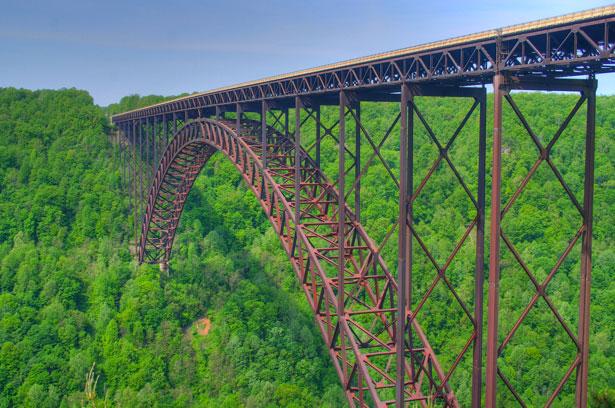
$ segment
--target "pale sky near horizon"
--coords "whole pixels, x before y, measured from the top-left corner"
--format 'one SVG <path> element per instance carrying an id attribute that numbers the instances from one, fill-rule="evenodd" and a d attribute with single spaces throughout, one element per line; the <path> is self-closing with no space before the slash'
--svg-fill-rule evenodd
<path id="1" fill-rule="evenodd" d="M 101 106 L 116 102 L 123 96 L 136 93 L 168 95 L 205 90 L 371 54 L 610 4 L 613 1 L 585 0 L 445 1 L 441 0 L 419 1 L 329 1 L 323 0 L 301 1 L 175 1 L 58 0 L 52 1 L 0 0 L 0 87 L 14 86 L 32 89 L 74 87 L 87 90 Z M 598 76 L 600 94 L 615 94 L 615 76 Z"/>

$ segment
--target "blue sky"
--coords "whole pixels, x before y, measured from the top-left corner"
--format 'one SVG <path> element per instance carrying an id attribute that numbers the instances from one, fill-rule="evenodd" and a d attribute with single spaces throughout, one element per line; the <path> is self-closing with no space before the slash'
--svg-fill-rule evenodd
<path id="1" fill-rule="evenodd" d="M 105 105 L 119 100 L 122 96 L 135 93 L 168 95 L 203 90 L 356 57 L 599 6 L 608 5 L 613 1 L 587 0 L 444 1 L 440 0 L 374 1 L 295 1 L 291 0 L 277 1 L 173 1 L 1 0 L 0 11 L 0 85 L 37 89 L 44 88 L 74 87 L 88 90 L 98 104 Z M 615 93 L 615 78 L 598 77 L 600 93 Z"/>

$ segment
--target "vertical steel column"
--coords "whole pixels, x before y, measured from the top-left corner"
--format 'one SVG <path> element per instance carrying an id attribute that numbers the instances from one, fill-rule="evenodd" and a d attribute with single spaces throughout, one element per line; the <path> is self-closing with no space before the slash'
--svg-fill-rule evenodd
<path id="1" fill-rule="evenodd" d="M 320 170 L 321 154 L 321 106 L 317 104 L 316 109 L 316 136 L 315 159 L 316 167 Z"/>
<path id="2" fill-rule="evenodd" d="M 133 201 L 133 231 L 135 243 L 135 251 L 138 245 L 137 236 L 136 238 L 138 212 L 137 207 L 137 197 L 138 193 L 137 182 L 137 142 L 136 121 L 132 121 L 132 138 L 133 144 L 132 165 L 133 175 L 132 180 L 133 198 L 132 203 Z"/>
<path id="3" fill-rule="evenodd" d="M 145 177 L 144 190 L 148 188 L 151 175 L 150 160 L 150 154 L 151 150 L 150 141 L 150 118 L 146 116 L 145 121 L 145 170 Z"/>
<path id="4" fill-rule="evenodd" d="M 267 167 L 267 151 L 268 147 L 267 132 L 268 132 L 267 125 L 267 116 L 269 107 L 267 102 L 264 99 L 261 103 L 261 159 L 263 170 L 261 181 L 261 200 L 265 199 L 266 195 L 265 180 L 265 171 Z"/>
<path id="5" fill-rule="evenodd" d="M 216 105 L 215 110 L 215 116 L 217 120 L 221 120 L 223 117 L 223 113 L 220 107 L 221 106 Z"/>
<path id="6" fill-rule="evenodd" d="M 361 223 L 361 203 L 360 198 L 361 186 L 360 182 L 361 174 L 361 162 L 360 158 L 361 152 L 361 130 L 360 126 L 361 118 L 361 109 L 360 100 L 357 100 L 355 110 L 356 115 L 355 126 L 355 178 L 354 205 L 355 219 L 357 223 Z"/>
<path id="7" fill-rule="evenodd" d="M 285 136 L 288 140 L 289 136 L 289 109 L 287 108 L 286 107 L 284 111 L 285 119 L 284 127 L 285 129 Z"/>
<path id="8" fill-rule="evenodd" d="M 486 392 L 485 407 L 490 408 L 496 408 L 497 363 L 498 353 L 498 322 L 499 300 L 500 260 L 501 203 L 501 165 L 502 143 L 502 102 L 505 91 L 504 86 L 504 76 L 499 73 L 494 76 L 493 82 L 494 96 L 494 113 L 493 146 L 491 206 L 490 249 L 489 287 L 488 298 L 488 325 L 487 348 L 486 383 Z"/>
<path id="9" fill-rule="evenodd" d="M 169 142 L 169 131 L 167 118 L 166 114 L 164 115 L 163 116 L 163 129 L 165 141 L 165 151 L 168 146 Z"/>
<path id="10" fill-rule="evenodd" d="M 157 122 L 157 118 L 155 115 L 153 118 L 153 129 L 152 133 L 154 145 L 153 146 L 153 152 L 152 171 L 152 175 L 150 183 L 150 185 L 155 176 L 157 168 L 158 161 L 157 153 L 158 155 L 157 143 L 158 145 L 157 129 L 156 129 L 158 124 Z"/>
<path id="11" fill-rule="evenodd" d="M 175 112 L 173 114 L 173 134 L 174 136 L 177 132 L 177 116 Z"/>
<path id="12" fill-rule="evenodd" d="M 302 254 L 301 251 L 301 247 L 298 243 L 299 236 L 297 232 L 301 223 L 301 160 L 300 156 L 301 148 L 301 111 L 303 108 L 303 104 L 300 97 L 296 96 L 295 99 L 295 126 L 294 149 L 294 179 L 295 201 L 295 241 L 293 244 L 293 248 L 299 247 L 298 257 L 301 263 Z"/>
<path id="13" fill-rule="evenodd" d="M 589 334 L 590 312 L 591 267 L 592 234 L 593 228 L 593 199 L 594 177 L 595 141 L 596 88 L 596 83 L 594 79 L 586 90 L 587 104 L 586 129 L 586 152 L 583 209 L 584 229 L 582 238 L 581 259 L 581 264 L 578 335 L 581 361 L 577 369 L 576 386 L 576 407 L 586 408 L 587 404 L 588 371 L 589 363 Z"/>
<path id="14" fill-rule="evenodd" d="M 138 238 L 139 228 L 143 214 L 143 202 L 144 190 L 143 186 L 144 170 L 144 163 L 143 156 L 144 158 L 143 145 L 143 122 L 141 118 L 139 121 L 139 139 L 140 143 L 139 148 L 140 153 L 139 156 L 139 207 L 139 213 L 137 221 L 137 228 L 135 232 L 135 237 L 138 245 Z"/>
<path id="15" fill-rule="evenodd" d="M 122 185 L 123 189 L 127 190 L 127 179 L 126 158 L 126 146 L 123 148 L 121 148 L 121 152 L 122 172 Z M 123 138 L 125 142 L 127 139 L 127 128 L 128 130 L 126 123 L 122 123 L 121 126 L 123 134 Z"/>
<path id="16" fill-rule="evenodd" d="M 411 95 L 407 84 L 402 84 L 401 90 L 400 113 L 400 177 L 399 210 L 398 261 L 398 291 L 397 306 L 398 312 L 396 332 L 396 404 L 397 408 L 404 407 L 405 377 L 405 357 L 405 341 L 408 310 L 408 304 L 409 272 L 410 252 L 409 252 L 411 236 L 408 224 L 409 212 L 409 200 L 412 189 L 412 135 L 413 131 L 411 122 L 413 114 L 411 107 Z"/>
<path id="17" fill-rule="evenodd" d="M 125 146 L 123 153 L 123 164 L 124 168 L 123 172 L 124 176 L 124 190 L 128 193 L 129 199 L 129 211 L 131 211 L 130 202 L 131 204 L 130 196 L 131 192 L 129 179 L 131 174 L 129 168 L 128 169 L 129 164 L 130 140 L 130 132 L 129 134 L 130 127 L 128 122 L 124 122 L 123 125 L 124 130 Z"/>
<path id="18" fill-rule="evenodd" d="M 118 166 L 121 161 L 121 127 L 120 127 L 116 125 L 116 166 L 117 164 Z"/>
<path id="19" fill-rule="evenodd" d="M 479 142 L 477 201 L 476 248 L 474 307 L 475 330 L 476 334 L 473 347 L 472 390 L 472 408 L 481 408 L 482 388 L 482 345 L 483 323 L 483 294 L 484 272 L 484 237 L 485 215 L 485 176 L 486 142 L 486 106 L 487 102 L 485 89 L 483 86 L 483 92 L 479 99 Z"/>
<path id="20" fill-rule="evenodd" d="M 132 195 L 132 151 L 134 144 L 132 139 L 133 131 L 133 126 L 131 121 L 127 121 L 125 125 L 126 133 L 126 148 L 125 153 L 126 171 L 127 177 L 126 190 Z M 130 209 L 132 212 L 132 207 Z"/>
<path id="21" fill-rule="evenodd" d="M 408 172 L 408 190 L 409 194 L 407 215 L 409 224 L 407 230 L 408 238 L 406 244 L 406 252 L 407 256 L 406 267 L 407 274 L 406 279 L 405 293 L 406 299 L 406 306 L 409 314 L 410 314 L 412 302 L 412 273 L 413 265 L 412 250 L 413 246 L 412 237 L 413 207 L 414 203 L 410 198 L 414 191 L 414 180 L 413 176 L 414 168 L 413 152 L 414 146 L 414 95 L 408 88 L 408 105 L 409 111 L 407 117 L 408 148 L 407 152 Z M 409 321 L 406 328 L 406 332 L 409 336 L 408 339 L 410 346 L 410 350 L 412 361 L 414 361 L 412 353 L 413 353 L 412 321 Z M 414 377 L 414 366 L 411 364 L 411 372 Z"/>
<path id="22" fill-rule="evenodd" d="M 262 155 L 261 159 L 263 168 L 267 168 L 267 115 L 269 107 L 267 102 L 264 99 L 261 103 L 261 143 Z"/>
<path id="23" fill-rule="evenodd" d="M 242 108 L 241 106 L 238 102 L 236 105 L 236 131 L 239 136 L 240 134 L 241 130 L 241 126 Z"/>
<path id="24" fill-rule="evenodd" d="M 117 145 L 118 149 L 117 158 L 117 165 L 120 167 L 119 172 L 120 184 L 120 188 L 123 188 L 123 156 L 122 145 L 121 143 L 123 131 L 122 126 L 121 124 L 114 124 L 117 128 Z"/>
<path id="25" fill-rule="evenodd" d="M 117 166 L 119 155 L 119 130 L 116 126 L 110 139 L 112 146 L 112 152 L 115 164 Z"/>
<path id="26" fill-rule="evenodd" d="M 346 174 L 345 163 L 345 118 L 347 99 L 345 92 L 341 91 L 339 95 L 339 115 L 338 162 L 338 225 L 337 229 L 338 237 L 338 284 L 337 299 L 338 321 L 342 362 L 342 367 L 344 378 L 348 379 L 346 361 L 345 339 L 342 322 L 344 318 L 343 313 L 345 301 L 344 289 L 345 263 L 345 178 Z"/>

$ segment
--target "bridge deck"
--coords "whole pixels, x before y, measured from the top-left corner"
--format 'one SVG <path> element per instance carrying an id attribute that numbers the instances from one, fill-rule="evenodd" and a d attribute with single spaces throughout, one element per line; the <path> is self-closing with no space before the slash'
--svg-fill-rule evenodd
<path id="1" fill-rule="evenodd" d="M 299 95 L 315 95 L 342 90 L 361 90 L 386 87 L 404 82 L 437 81 L 443 83 L 467 85 L 489 83 L 494 73 L 498 71 L 511 71 L 517 75 L 558 77 L 594 73 L 612 72 L 615 68 L 615 5 L 589 10 L 430 43 L 299 71 L 194 94 L 174 100 L 119 114 L 112 117 L 115 123 L 187 111 L 195 113 L 218 106 L 272 99 L 283 100 Z"/>

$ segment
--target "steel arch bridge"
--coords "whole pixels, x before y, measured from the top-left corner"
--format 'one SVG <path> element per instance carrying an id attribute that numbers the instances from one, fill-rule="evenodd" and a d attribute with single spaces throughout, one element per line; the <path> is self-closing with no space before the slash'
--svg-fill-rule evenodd
<path id="1" fill-rule="evenodd" d="M 138 260 L 167 267 L 185 201 L 198 174 L 212 155 L 218 151 L 232 162 L 258 200 L 279 238 L 303 289 L 351 406 L 460 406 L 454 381 L 464 360 L 472 360 L 467 368 L 472 407 L 495 407 L 500 393 L 509 392 L 521 407 L 527 405 L 520 391 L 501 369 L 500 358 L 539 299 L 543 300 L 576 351 L 559 383 L 548 391 L 545 407 L 555 403 L 565 387 L 574 383 L 576 406 L 586 407 L 589 354 L 589 321 L 596 98 L 596 75 L 615 71 L 615 5 L 310 69 L 193 95 L 113 116 L 125 188 L 130 192 Z M 541 165 L 551 171 L 582 220 L 544 279 L 539 280 L 508 235 L 502 222 Z M 460 226 L 463 232 L 443 262 L 435 256 L 416 224 L 415 206 L 420 195 L 425 193 L 439 166 L 445 166 L 469 202 L 473 217 Z M 420 326 L 421 318 L 439 283 L 455 301 L 471 330 L 448 364 L 441 363 L 441 350 L 430 345 L 430 332 L 439 328 Z M 395 220 L 377 242 L 367 234 L 362 213 L 361 179 L 377 163 L 399 191 Z M 514 90 L 560 91 L 576 94 L 578 99 L 548 143 L 543 143 L 514 99 Z M 537 159 L 509 197 L 502 194 L 503 109 L 511 110 L 537 151 Z M 536 292 L 510 329 L 500 331 L 498 321 L 501 308 L 500 272 L 504 250 L 514 258 Z M 583 197 L 576 196 L 549 155 L 573 119 L 585 115 Z M 581 243 L 578 323 L 573 327 L 563 318 L 545 290 L 577 243 Z M 466 100 L 460 121 L 451 135 L 440 135 L 417 101 L 422 98 Z M 472 300 L 463 299 L 448 274 L 463 245 L 470 245 L 475 259 Z M 471 181 L 449 152 L 460 134 L 472 128 L 477 155 Z M 370 106 L 395 102 L 400 109 L 378 140 L 360 118 Z M 437 149 L 437 156 L 423 177 L 416 177 L 414 139 L 420 127 Z M 486 170 L 487 134 L 487 97 L 485 84 L 493 84 L 493 133 L 490 142 L 493 155 L 490 172 Z M 424 255 L 433 269 L 426 288 L 416 290 L 416 251 Z M 399 164 L 392 165 L 380 152 L 384 143 L 394 136 L 399 137 Z M 335 143 L 337 173 L 324 174 L 324 142 Z M 397 238 L 396 265 L 387 265 L 382 248 Z M 491 220 L 485 220 L 486 174 L 491 175 Z M 490 230 L 488 287 L 485 288 L 485 226 Z M 337 111 L 335 122 L 327 124 L 323 112 Z M 487 320 L 483 319 L 485 289 L 488 294 Z M 486 363 L 482 360 L 486 341 Z"/>

